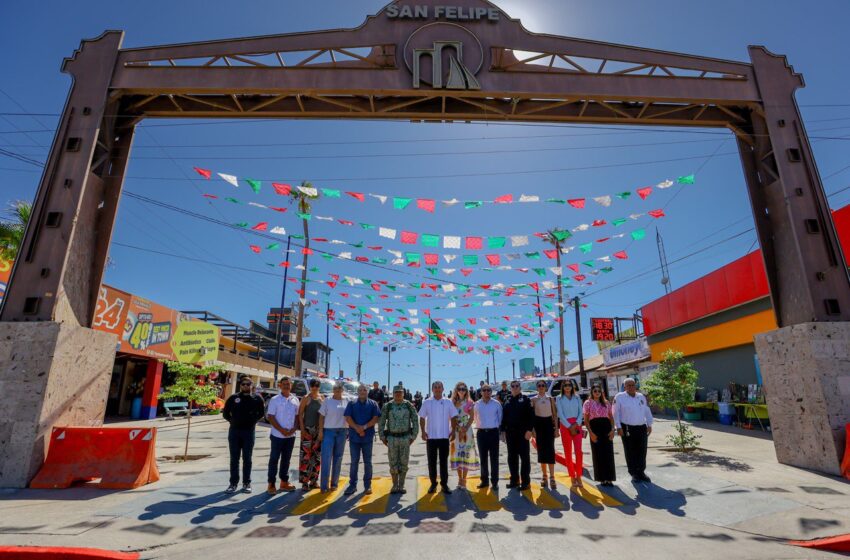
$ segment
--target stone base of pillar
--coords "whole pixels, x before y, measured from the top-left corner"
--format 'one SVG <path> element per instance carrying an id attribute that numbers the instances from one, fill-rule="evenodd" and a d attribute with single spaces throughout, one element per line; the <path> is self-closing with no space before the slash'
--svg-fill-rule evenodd
<path id="1" fill-rule="evenodd" d="M 850 322 L 805 323 L 779 329 L 755 336 L 755 343 L 764 384 L 777 459 L 782 463 L 834 475 L 840 475 L 840 464 L 844 453 L 846 424 L 850 421 Z"/>
<path id="2" fill-rule="evenodd" d="M 65 323 L 47 322 L 17 323 L 0 321 L 0 391 L 5 403 L 0 422 L 0 488 L 25 488 L 43 463 L 52 427 L 56 425 L 102 426 L 115 355 L 116 335 Z"/>

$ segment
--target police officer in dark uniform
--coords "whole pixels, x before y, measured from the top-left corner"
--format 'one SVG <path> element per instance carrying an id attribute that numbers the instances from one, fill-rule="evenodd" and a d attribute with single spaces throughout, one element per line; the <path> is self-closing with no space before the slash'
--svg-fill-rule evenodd
<path id="1" fill-rule="evenodd" d="M 381 409 L 387 401 L 387 396 L 384 392 L 379 386 L 379 382 L 375 381 L 372 388 L 368 393 L 368 398 L 376 402 Z"/>
<path id="2" fill-rule="evenodd" d="M 230 484 L 226 491 L 228 493 L 235 493 L 240 480 L 239 473 L 239 459 L 241 454 L 243 463 L 242 478 L 243 485 L 242 491 L 246 493 L 252 493 L 251 482 L 252 456 L 255 439 L 255 428 L 258 421 L 264 417 L 265 411 L 264 402 L 261 396 L 252 393 L 252 380 L 246 376 L 239 379 L 239 391 L 228 398 L 223 409 L 223 418 L 230 423 L 228 438 L 230 457 Z"/>
<path id="3" fill-rule="evenodd" d="M 508 454 L 508 464 L 510 475 L 510 481 L 506 488 L 511 489 L 519 487 L 520 491 L 530 488 L 530 443 L 534 421 L 534 413 L 530 398 L 522 394 L 519 382 L 513 381 L 510 386 L 511 394 L 506 399 L 503 405 L 503 416 L 500 430 L 506 443 Z"/>

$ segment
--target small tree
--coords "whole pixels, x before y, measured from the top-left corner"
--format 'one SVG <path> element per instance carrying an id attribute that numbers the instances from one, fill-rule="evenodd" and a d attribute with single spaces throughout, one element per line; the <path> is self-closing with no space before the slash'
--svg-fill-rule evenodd
<path id="1" fill-rule="evenodd" d="M 9 203 L 5 212 L 8 219 L 0 219 L 0 259 L 10 261 L 14 260 L 22 244 L 24 233 L 32 212 L 32 204 L 26 201 L 17 201 Z"/>
<path id="2" fill-rule="evenodd" d="M 190 364 L 167 360 L 161 360 L 168 368 L 172 372 L 176 374 L 175 382 L 167 388 L 159 395 L 159 399 L 180 398 L 187 399 L 189 406 L 189 410 L 184 451 L 184 461 L 188 460 L 188 450 L 192 416 L 191 411 L 193 402 L 199 405 L 207 405 L 215 401 L 218 396 L 216 387 L 212 384 L 200 383 L 201 379 L 213 373 L 219 373 L 225 371 L 221 365 L 208 365 L 200 367 Z"/>
<path id="3" fill-rule="evenodd" d="M 694 400 L 697 388 L 698 372 L 693 366 L 693 362 L 684 361 L 684 353 L 668 349 L 664 353 L 658 368 L 646 379 L 642 383 L 642 388 L 653 403 L 661 407 L 674 409 L 677 417 L 676 433 L 669 435 L 667 440 L 682 452 L 686 452 L 699 444 L 701 437 L 694 433 L 690 426 L 682 423 L 681 415 L 684 408 Z"/>

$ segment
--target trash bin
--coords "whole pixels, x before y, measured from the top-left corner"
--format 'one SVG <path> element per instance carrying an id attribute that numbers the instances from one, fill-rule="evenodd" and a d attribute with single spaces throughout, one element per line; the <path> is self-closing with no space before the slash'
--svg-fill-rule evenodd
<path id="1" fill-rule="evenodd" d="M 718 416 L 720 423 L 726 425 L 730 425 L 730 426 L 734 424 L 735 416 L 734 414 L 719 414 Z"/>
<path id="2" fill-rule="evenodd" d="M 134 398 L 131 403 L 131 418 L 135 420 L 141 419 L 142 397 L 139 396 Z"/>

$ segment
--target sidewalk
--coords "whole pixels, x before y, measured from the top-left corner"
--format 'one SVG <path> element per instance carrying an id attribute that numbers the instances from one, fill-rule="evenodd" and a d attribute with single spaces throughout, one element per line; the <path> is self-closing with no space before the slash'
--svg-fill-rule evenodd
<path id="1" fill-rule="evenodd" d="M 616 554 L 618 558 L 716 558 L 721 555 L 739 558 L 828 558 L 832 555 L 785 545 L 785 539 L 808 539 L 850 532 L 850 485 L 846 481 L 776 464 L 771 439 L 759 432 L 720 428 L 715 424 L 696 424 L 704 450 L 684 457 L 661 449 L 673 423 L 663 419 L 657 420 L 648 459 L 652 484 L 632 484 L 625 470 L 620 444 L 616 441 L 617 487 L 600 493 L 588 478 L 588 492 L 577 494 L 561 483 L 557 490 L 542 490 L 537 483 L 528 497 L 502 488 L 498 497 L 458 491 L 449 496 L 418 494 L 417 479 L 427 474 L 424 444 L 419 440 L 412 450 L 407 496 L 388 496 L 386 449 L 379 443 L 375 446 L 375 494 L 371 497 L 334 495 L 326 500 L 314 492 L 304 497 L 300 491 L 271 497 L 263 493 L 269 447 L 267 426 L 258 428 L 253 474 L 254 494 L 226 495 L 228 465 L 225 423 L 218 417 L 193 418 L 190 454 L 211 456 L 186 463 L 160 462 L 161 481 L 129 492 L 80 487 L 64 490 L 21 490 L 0 492 L 0 544 L 89 546 L 142 552 L 142 558 L 255 558 L 272 554 L 307 555 L 337 547 L 349 558 L 444 558 L 449 550 L 452 555 L 500 558 L 551 558 L 552 551 L 569 550 L 571 554 Z M 131 424 L 159 427 L 157 457 L 182 453 L 186 420 L 157 420 Z M 586 468 L 590 468 L 589 444 L 585 442 Z M 502 477 L 508 474 L 502 446 Z M 533 477 L 540 482 L 532 450 Z M 348 472 L 346 449 L 343 477 Z"/>

